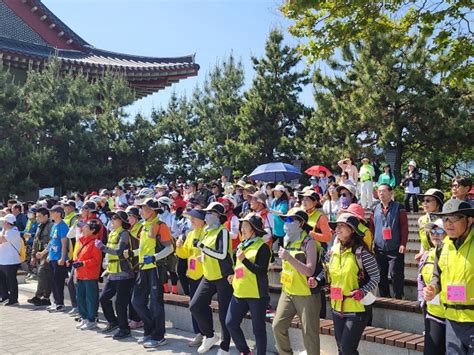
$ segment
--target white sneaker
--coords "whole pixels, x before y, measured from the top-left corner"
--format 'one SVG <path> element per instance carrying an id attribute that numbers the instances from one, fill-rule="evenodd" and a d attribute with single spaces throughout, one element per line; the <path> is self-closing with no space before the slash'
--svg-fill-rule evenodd
<path id="1" fill-rule="evenodd" d="M 203 340 L 203 335 L 201 334 L 197 334 L 193 340 L 189 342 L 188 341 L 188 346 L 193 347 L 197 347 L 201 345 Z"/>
<path id="2" fill-rule="evenodd" d="M 219 355 L 228 355 L 231 353 L 228 351 L 224 351 L 226 350 L 219 349 L 216 354 Z"/>
<path id="3" fill-rule="evenodd" d="M 213 337 L 211 338 L 204 337 L 201 345 L 198 349 L 197 352 L 201 354 L 204 353 L 205 353 L 209 350 L 220 341 L 220 337 L 215 333 Z"/>
<path id="4" fill-rule="evenodd" d="M 78 309 L 75 307 L 73 307 L 67 314 L 71 316 L 76 316 L 78 313 Z"/>
<path id="5" fill-rule="evenodd" d="M 56 307 L 56 304 L 52 303 L 50 306 L 46 307 L 47 312 L 48 311 L 52 311 L 50 310 L 56 309 L 57 305 Z"/>
<path id="6" fill-rule="evenodd" d="M 80 329 L 86 322 L 86 320 L 82 319 L 76 326 L 77 329 Z"/>
<path id="7" fill-rule="evenodd" d="M 86 320 L 84 324 L 79 328 L 82 330 L 89 330 L 93 329 L 97 327 L 97 324 L 94 322 L 93 322 Z"/>

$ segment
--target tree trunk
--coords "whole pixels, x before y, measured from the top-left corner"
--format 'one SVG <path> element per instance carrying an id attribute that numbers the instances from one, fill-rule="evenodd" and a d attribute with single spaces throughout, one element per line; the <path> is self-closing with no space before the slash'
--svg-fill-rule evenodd
<path id="1" fill-rule="evenodd" d="M 401 128 L 397 127 L 397 134 L 395 150 L 396 148 L 396 154 L 394 170 L 394 176 L 395 174 L 397 184 L 399 184 L 401 179 L 402 173 L 401 169 L 402 161 L 403 147 L 403 143 L 402 134 L 403 128 Z"/>
<path id="2" fill-rule="evenodd" d="M 439 158 L 435 160 L 435 184 L 436 188 L 441 189 L 441 162 Z"/>

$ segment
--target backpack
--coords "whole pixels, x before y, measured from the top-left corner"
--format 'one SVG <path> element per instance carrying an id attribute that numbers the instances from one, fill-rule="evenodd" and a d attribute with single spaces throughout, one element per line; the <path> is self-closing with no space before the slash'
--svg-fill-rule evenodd
<path id="1" fill-rule="evenodd" d="M 24 237 L 20 237 L 20 250 L 19 250 L 9 241 L 8 241 L 11 245 L 16 251 L 19 255 L 20 259 L 20 263 L 24 263 L 26 260 L 26 244 L 23 238 Z"/>

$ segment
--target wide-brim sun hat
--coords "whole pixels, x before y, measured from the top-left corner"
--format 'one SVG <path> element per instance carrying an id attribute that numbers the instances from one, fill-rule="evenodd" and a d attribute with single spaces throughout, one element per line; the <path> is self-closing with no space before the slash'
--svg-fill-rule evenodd
<path id="1" fill-rule="evenodd" d="M 435 198 L 439 203 L 442 206 L 444 203 L 444 193 L 441 191 L 437 189 L 433 188 L 429 189 L 424 193 L 422 194 L 417 194 L 417 197 L 420 202 L 423 202 L 424 197 L 427 196 Z"/>
<path id="2" fill-rule="evenodd" d="M 444 217 L 445 216 L 458 214 L 462 214 L 468 217 L 474 217 L 474 208 L 471 207 L 470 203 L 462 200 L 454 199 L 450 199 L 443 205 L 442 212 L 432 213 L 432 215 Z"/>
<path id="3" fill-rule="evenodd" d="M 145 206 L 151 209 L 156 210 L 160 208 L 158 201 L 152 198 L 149 198 L 144 201 L 137 204 L 137 206 Z"/>
<path id="4" fill-rule="evenodd" d="M 202 210 L 198 209 L 191 209 L 191 210 L 184 213 L 183 215 L 186 217 L 193 217 L 199 219 L 203 221 L 205 220 L 205 216 L 206 212 Z"/>
<path id="5" fill-rule="evenodd" d="M 116 211 L 114 212 L 108 212 L 107 214 L 110 218 L 114 218 L 112 217 L 116 216 L 124 223 L 129 224 L 128 217 L 128 216 L 127 212 L 123 211 Z"/>
<path id="6" fill-rule="evenodd" d="M 249 223 L 257 234 L 260 235 L 265 235 L 266 233 L 264 229 L 264 226 L 262 218 L 254 213 L 249 213 L 243 218 L 238 220 L 241 222 L 245 222 L 243 221 L 249 222 Z"/>
<path id="7" fill-rule="evenodd" d="M 363 237 L 364 233 L 358 228 L 359 223 L 360 223 L 358 218 L 353 215 L 349 213 L 342 213 L 342 214 L 338 216 L 337 220 L 334 222 L 329 222 L 329 224 L 332 230 L 336 229 L 337 224 L 344 223 L 348 225 L 359 237 Z"/>
<path id="8" fill-rule="evenodd" d="M 336 191 L 338 192 L 338 195 L 342 189 L 346 189 L 347 190 L 354 196 L 357 194 L 355 185 L 346 183 L 342 183 L 336 187 Z"/>
<path id="9" fill-rule="evenodd" d="M 209 204 L 207 208 L 203 209 L 203 211 L 208 212 L 214 212 L 222 216 L 225 216 L 225 209 L 223 205 L 221 203 L 217 202 L 213 202 Z"/>
<path id="10" fill-rule="evenodd" d="M 250 195 L 250 197 L 253 199 L 255 199 L 260 203 L 264 205 L 266 205 L 267 196 L 264 192 L 258 191 Z"/>
<path id="11" fill-rule="evenodd" d="M 288 218 L 299 220 L 297 221 L 303 222 L 303 229 L 312 229 L 312 227 L 307 223 L 309 219 L 308 215 L 305 211 L 301 210 L 296 210 L 294 211 L 278 217 L 286 223 Z"/>

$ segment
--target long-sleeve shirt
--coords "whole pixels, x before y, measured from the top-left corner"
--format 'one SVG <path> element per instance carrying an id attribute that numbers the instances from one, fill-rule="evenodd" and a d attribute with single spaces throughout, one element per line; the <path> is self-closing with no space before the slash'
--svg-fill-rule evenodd
<path id="1" fill-rule="evenodd" d="M 125 230 L 120 233 L 119 238 L 118 248 L 111 248 L 105 245 L 102 249 L 103 252 L 107 254 L 119 256 L 120 260 L 117 262 L 120 262 L 120 266 L 122 271 L 117 273 L 110 273 L 107 278 L 112 281 L 113 280 L 118 280 L 129 279 L 134 277 L 133 271 L 129 262 L 123 258 L 123 253 L 125 250 L 130 248 L 130 239 L 131 237 L 128 231 Z"/>
<path id="2" fill-rule="evenodd" d="M 329 225 L 328 217 L 326 215 L 322 214 L 320 215 L 316 224 L 316 228 L 314 228 L 320 231 L 320 232 L 313 231 L 310 233 L 313 238 L 320 242 L 327 243 L 331 241 L 333 233 Z"/>
<path id="3" fill-rule="evenodd" d="M 229 244 L 229 232 L 225 228 L 220 231 L 218 236 L 216 240 L 216 247 L 215 249 L 205 246 L 202 249 L 203 253 L 204 253 L 209 256 L 219 260 L 225 260 L 228 254 Z"/>

